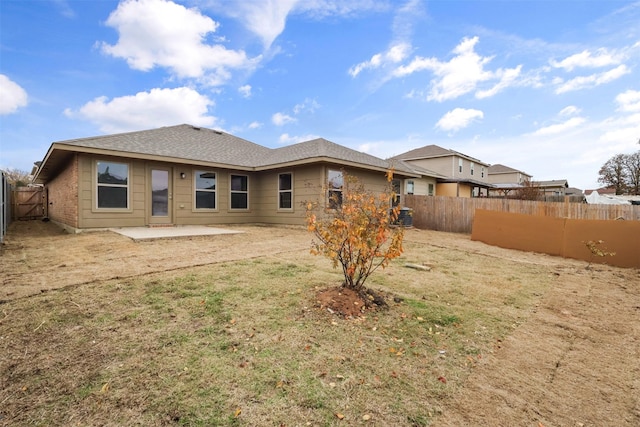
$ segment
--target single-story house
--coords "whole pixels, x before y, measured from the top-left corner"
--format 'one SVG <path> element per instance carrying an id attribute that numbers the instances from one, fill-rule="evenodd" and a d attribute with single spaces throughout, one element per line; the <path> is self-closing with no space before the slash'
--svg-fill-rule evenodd
<path id="1" fill-rule="evenodd" d="M 400 161 L 414 168 L 419 168 L 424 171 L 433 171 L 430 175 L 436 177 L 436 186 L 429 190 L 427 194 L 455 197 L 472 197 L 487 196 L 492 185 L 488 180 L 487 172 L 489 164 L 462 153 L 435 145 L 427 145 L 392 157 L 390 160 Z"/>
<path id="2" fill-rule="evenodd" d="M 356 176 L 371 190 L 382 190 L 386 184 L 386 171 L 393 166 L 396 188 L 400 189 L 400 204 L 405 193 L 425 194 L 437 179 L 426 171 L 398 162 L 385 160 L 342 146 L 321 138 L 275 149 L 271 149 L 220 131 L 185 124 L 141 131 L 54 142 L 39 165 L 33 180 L 46 188 L 48 218 L 71 231 L 116 227 L 182 225 L 208 225 L 241 223 L 304 224 L 305 212 L 304 201 L 327 201 L 342 189 L 342 171 Z"/>

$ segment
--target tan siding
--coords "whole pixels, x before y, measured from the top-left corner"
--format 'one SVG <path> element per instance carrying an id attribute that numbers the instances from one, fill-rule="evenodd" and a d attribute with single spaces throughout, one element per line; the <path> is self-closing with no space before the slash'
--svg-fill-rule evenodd
<path id="1" fill-rule="evenodd" d="M 98 228 L 140 226 L 146 225 L 145 214 L 145 166 L 143 161 L 132 161 L 126 158 L 86 155 L 80 155 L 80 163 L 81 175 L 80 185 L 82 198 L 79 219 L 79 228 Z M 129 210 L 124 211 L 104 211 L 96 209 L 96 184 L 94 174 L 95 170 L 94 165 L 97 160 L 120 162 L 129 164 L 130 181 L 129 186 Z"/>
<path id="2" fill-rule="evenodd" d="M 258 196 L 259 212 L 259 222 L 274 224 L 291 224 L 300 225 L 304 224 L 305 210 L 302 204 L 307 201 L 317 201 L 322 188 L 321 178 L 325 170 L 320 166 L 289 168 L 280 170 L 265 172 L 260 175 L 260 192 Z M 293 173 L 293 201 L 292 203 L 293 211 L 283 210 L 278 210 L 278 175 L 281 173 Z"/>

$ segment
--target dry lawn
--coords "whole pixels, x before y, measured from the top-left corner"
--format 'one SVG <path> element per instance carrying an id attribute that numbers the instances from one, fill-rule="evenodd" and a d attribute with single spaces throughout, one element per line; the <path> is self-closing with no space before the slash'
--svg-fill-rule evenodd
<path id="1" fill-rule="evenodd" d="M 498 248 L 469 240 L 469 236 L 408 229 L 404 256 L 370 278 L 370 288 L 398 297 L 385 312 L 367 312 L 362 318 L 346 319 L 319 307 L 318 292 L 341 282 L 339 272 L 331 269 L 327 260 L 309 255 L 311 236 L 301 228 L 241 226 L 242 234 L 136 242 L 111 232 L 64 234 L 53 223 L 13 222 L 0 255 L 0 425 L 102 425 L 357 426 L 640 426 L 640 271 L 599 265 L 587 270 L 584 262 Z M 432 266 L 428 272 L 403 267 L 407 262 Z"/>

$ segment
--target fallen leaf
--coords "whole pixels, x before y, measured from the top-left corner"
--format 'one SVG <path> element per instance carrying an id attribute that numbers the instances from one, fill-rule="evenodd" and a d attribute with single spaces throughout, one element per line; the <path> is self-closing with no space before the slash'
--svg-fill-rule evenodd
<path id="1" fill-rule="evenodd" d="M 110 388 L 110 382 L 106 382 L 101 388 L 101 393 L 106 393 Z"/>
<path id="2" fill-rule="evenodd" d="M 335 413 L 335 416 L 339 419 L 341 420 L 345 418 L 345 416 L 341 413 Z"/>
<path id="3" fill-rule="evenodd" d="M 391 377 L 396 378 L 398 378 L 398 374 L 394 371 L 392 371 L 391 376 Z"/>
<path id="4" fill-rule="evenodd" d="M 239 417 L 242 411 L 241 408 L 237 408 L 234 414 L 234 417 L 237 418 Z"/>
<path id="5" fill-rule="evenodd" d="M 367 414 L 363 415 L 362 419 L 365 421 L 367 421 L 371 419 L 371 416 Z"/>
<path id="6" fill-rule="evenodd" d="M 442 376 L 438 377 L 438 380 L 443 383 L 446 384 L 447 382 L 446 378 Z"/>

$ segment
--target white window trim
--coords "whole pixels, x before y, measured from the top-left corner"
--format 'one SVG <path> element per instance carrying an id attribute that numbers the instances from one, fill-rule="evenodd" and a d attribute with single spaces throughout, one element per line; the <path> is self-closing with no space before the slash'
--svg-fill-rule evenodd
<path id="1" fill-rule="evenodd" d="M 192 212 L 217 212 L 219 205 L 218 201 L 219 183 L 219 173 L 213 170 L 196 169 L 192 170 L 193 184 L 193 207 Z M 197 186 L 197 172 L 211 173 L 215 174 L 216 186 L 216 190 L 198 189 Z M 215 208 L 198 208 L 197 205 L 196 195 L 197 191 L 212 192 L 215 194 Z"/>
<path id="2" fill-rule="evenodd" d="M 277 198 L 276 202 L 278 211 L 290 212 L 294 212 L 294 176 L 293 172 L 282 172 L 277 174 Z M 291 190 L 280 190 L 280 175 L 291 175 Z M 291 207 L 285 208 L 280 207 L 280 197 L 281 193 L 287 193 L 291 193 Z"/>
<path id="3" fill-rule="evenodd" d="M 132 182 L 132 167 L 129 162 L 101 159 L 96 159 L 92 162 L 93 188 L 93 192 L 94 200 L 92 204 L 92 211 L 97 212 L 131 212 L 132 210 L 131 196 Z M 127 165 L 127 184 L 125 185 L 102 184 L 98 183 L 98 163 L 102 163 L 108 163 Z M 126 208 L 109 208 L 99 207 L 98 204 L 99 200 L 98 191 L 99 186 L 107 187 L 126 188 L 127 190 L 127 204 Z"/>
<path id="4" fill-rule="evenodd" d="M 249 175 L 245 174 L 234 173 L 230 173 L 229 176 L 229 210 L 238 211 L 248 211 L 250 207 L 249 192 L 250 184 Z M 236 208 L 232 207 L 232 193 L 244 194 L 248 195 L 247 196 L 247 204 L 246 208 Z M 232 190 L 232 176 L 242 176 L 246 177 L 247 185 L 247 190 L 245 191 L 236 190 Z"/>
<path id="5" fill-rule="evenodd" d="M 327 192 L 326 197 L 327 208 L 331 210 L 335 209 L 331 205 L 331 201 L 330 194 L 333 192 L 337 192 L 341 193 L 341 198 L 340 196 L 341 202 L 339 206 L 343 205 L 342 204 L 342 200 L 344 184 L 344 172 L 341 170 L 331 168 L 327 168 L 326 173 Z M 334 172 L 338 172 L 341 174 L 343 181 L 343 186 L 339 189 L 329 188 L 329 173 L 333 171 Z"/>

